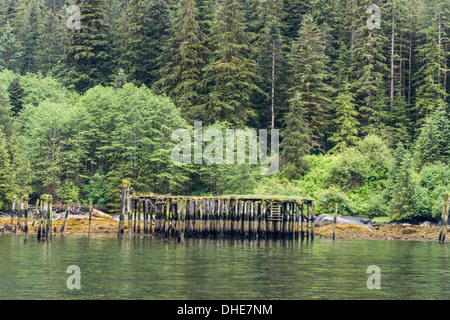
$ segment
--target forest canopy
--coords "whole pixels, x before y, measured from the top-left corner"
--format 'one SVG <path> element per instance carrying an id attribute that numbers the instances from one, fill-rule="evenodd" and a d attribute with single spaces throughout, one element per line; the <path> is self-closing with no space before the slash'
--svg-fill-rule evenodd
<path id="1" fill-rule="evenodd" d="M 332 203 L 341 203 L 342 213 L 389 217 L 397 220 L 438 218 L 444 194 L 450 187 L 450 97 L 450 3 L 445 0 L 391 0 L 379 1 L 357 0 L 107 0 L 79 0 L 72 2 L 57 0 L 0 0 L 0 208 L 7 209 L 13 196 L 50 194 L 61 203 L 70 201 L 114 207 L 119 203 L 121 180 L 130 179 L 134 192 L 208 195 L 227 194 L 258 194 L 309 195 L 317 199 L 317 212 L 329 212 Z M 279 172 L 272 176 L 261 176 L 259 164 L 175 164 L 171 158 L 173 132 L 178 129 L 193 130 L 194 121 L 202 121 L 204 126 L 224 133 L 228 129 L 276 129 L 280 131 Z M 367 23 L 373 12 L 367 9 L 374 3 L 380 10 L 379 28 Z M 76 24 L 70 4 L 80 8 L 79 28 Z"/>

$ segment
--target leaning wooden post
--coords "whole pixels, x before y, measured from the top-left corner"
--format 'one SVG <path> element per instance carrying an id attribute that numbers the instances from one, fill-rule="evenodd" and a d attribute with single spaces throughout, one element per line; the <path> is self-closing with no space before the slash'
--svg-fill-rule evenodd
<path id="1" fill-rule="evenodd" d="M 442 244 L 445 242 L 446 233 L 448 216 L 450 204 L 450 196 L 448 192 L 446 192 L 444 196 L 444 201 L 441 219 L 441 227 L 439 235 L 439 243 Z"/>
<path id="2" fill-rule="evenodd" d="M 93 207 L 92 202 L 90 202 L 89 209 L 89 230 L 88 237 L 90 237 L 91 233 L 91 225 L 92 215 Z"/>
<path id="3" fill-rule="evenodd" d="M 11 221 L 10 223 L 11 227 L 11 231 L 13 226 L 14 213 L 16 205 L 16 197 L 14 196 L 12 201 L 11 214 Z"/>
<path id="4" fill-rule="evenodd" d="M 61 225 L 60 233 L 63 233 L 64 232 L 67 219 L 70 209 L 72 202 L 72 200 L 69 200 L 68 205 L 66 209 L 66 210 L 62 226 Z"/>
<path id="5" fill-rule="evenodd" d="M 336 224 L 338 209 L 338 203 L 336 203 L 335 206 L 335 210 L 333 222 L 333 240 L 335 240 Z"/>

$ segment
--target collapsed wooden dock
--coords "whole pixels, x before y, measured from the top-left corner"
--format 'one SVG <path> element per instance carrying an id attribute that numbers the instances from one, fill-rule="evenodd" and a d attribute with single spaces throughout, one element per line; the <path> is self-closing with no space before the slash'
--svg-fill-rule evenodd
<path id="1" fill-rule="evenodd" d="M 265 196 L 227 196 L 207 197 L 160 195 L 130 195 L 129 183 L 124 185 L 122 199 L 122 211 L 120 215 L 118 237 L 124 237 L 125 216 L 128 220 L 128 234 L 147 234 L 151 233 L 180 239 L 196 237 L 211 238 L 266 239 L 309 239 L 314 240 L 314 204 L 312 199 L 307 197 Z"/>

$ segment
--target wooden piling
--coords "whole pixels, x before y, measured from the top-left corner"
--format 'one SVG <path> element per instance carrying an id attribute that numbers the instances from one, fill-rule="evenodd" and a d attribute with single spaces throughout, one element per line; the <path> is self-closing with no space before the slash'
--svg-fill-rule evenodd
<path id="1" fill-rule="evenodd" d="M 38 212 L 39 212 L 38 207 L 39 209 L 39 199 L 37 199 L 35 207 L 35 211 L 33 219 L 32 227 L 33 229 L 35 225 L 35 221 L 36 222 L 39 215 Z"/>
<path id="2" fill-rule="evenodd" d="M 53 199 L 51 195 L 48 195 L 48 202 L 47 221 L 47 235 L 46 233 L 47 240 L 51 240 L 52 238 L 52 209 Z"/>
<path id="3" fill-rule="evenodd" d="M 66 222 L 68 217 L 69 211 L 70 213 L 70 208 L 72 204 L 72 202 L 73 201 L 69 200 L 65 213 L 65 214 L 62 226 L 61 225 L 60 233 L 63 233 L 65 229 Z"/>
<path id="4" fill-rule="evenodd" d="M 442 244 L 445 242 L 447 227 L 448 216 L 449 212 L 450 202 L 450 196 L 448 192 L 446 192 L 444 196 L 444 200 L 442 213 L 441 218 L 441 226 L 439 236 L 439 243 Z"/>
<path id="5" fill-rule="evenodd" d="M 311 200 L 311 240 L 314 240 L 315 234 L 315 203 L 314 204 Z"/>
<path id="6" fill-rule="evenodd" d="M 333 222 L 333 240 L 335 240 L 336 226 L 337 217 L 338 211 L 338 203 L 336 203 L 335 206 L 335 210 Z"/>
<path id="7" fill-rule="evenodd" d="M 154 214 L 155 220 L 154 232 L 169 237 L 180 239 L 186 237 L 218 238 L 255 239 L 263 239 L 267 238 L 291 240 L 298 238 L 300 222 L 302 222 L 302 234 L 304 234 L 303 225 L 304 220 L 311 222 L 311 226 L 307 223 L 307 236 L 314 239 L 314 210 L 312 200 L 299 199 L 295 200 L 287 198 L 262 198 L 233 196 L 229 197 L 194 197 L 172 196 L 134 196 L 131 201 L 126 199 L 130 197 L 127 188 L 124 203 L 126 208 L 133 200 L 135 211 L 135 227 L 129 225 L 129 229 L 138 233 L 143 231 L 144 233 L 151 232 L 152 226 L 152 218 Z M 145 222 L 142 230 L 141 217 Z M 128 208 L 124 212 L 130 213 L 132 209 Z M 305 205 L 308 209 L 305 217 Z M 133 221 L 130 215 L 128 221 Z"/>
<path id="8" fill-rule="evenodd" d="M 92 202 L 90 202 L 89 209 L 89 226 L 88 237 L 90 237 L 91 233 L 91 225 L 92 215 L 93 207 Z"/>
<path id="9" fill-rule="evenodd" d="M 15 212 L 16 204 L 16 197 L 14 196 L 12 200 L 11 215 L 11 219 L 10 223 L 12 229 L 13 226 L 14 212 Z"/>

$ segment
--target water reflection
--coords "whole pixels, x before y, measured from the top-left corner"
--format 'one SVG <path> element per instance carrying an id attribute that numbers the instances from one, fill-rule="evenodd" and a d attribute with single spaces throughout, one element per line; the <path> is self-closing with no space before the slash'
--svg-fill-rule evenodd
<path id="1" fill-rule="evenodd" d="M 222 299 L 431 299 L 445 299 L 450 292 L 446 284 L 450 280 L 447 245 L 428 242 L 339 240 L 336 241 L 317 239 L 313 242 L 240 240 L 228 239 L 213 240 L 207 239 L 187 239 L 183 242 L 142 236 L 120 239 L 102 236 L 57 236 L 50 242 L 39 242 L 31 236 L 26 243 L 22 235 L 5 235 L 0 238 L 0 267 L 4 274 L 0 279 L 0 299 Z M 370 290 L 366 288 L 367 275 L 366 270 L 369 265 L 378 265 L 381 271 L 381 290 Z M 81 270 L 81 290 L 68 290 L 66 286 L 68 265 L 78 265 Z"/>

